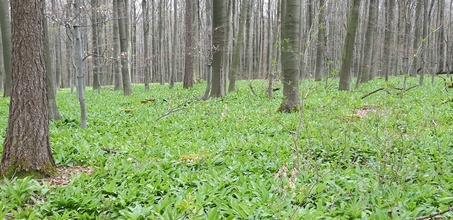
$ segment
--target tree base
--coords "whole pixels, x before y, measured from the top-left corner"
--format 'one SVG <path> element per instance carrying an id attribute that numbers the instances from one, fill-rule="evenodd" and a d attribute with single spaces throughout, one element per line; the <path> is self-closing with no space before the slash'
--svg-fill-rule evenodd
<path id="1" fill-rule="evenodd" d="M 281 104 L 277 111 L 278 112 L 288 113 L 292 113 L 299 112 L 299 110 L 298 106 L 296 106 L 286 103 L 282 104 Z"/>
<path id="2" fill-rule="evenodd" d="M 14 164 L 1 171 L 4 178 L 9 179 L 13 178 L 17 178 L 21 179 L 26 177 L 30 177 L 33 179 L 40 179 L 55 176 L 58 174 L 56 167 L 51 164 L 46 165 L 41 168 L 41 170 L 30 169 L 18 168 L 21 166 L 17 164 Z"/>

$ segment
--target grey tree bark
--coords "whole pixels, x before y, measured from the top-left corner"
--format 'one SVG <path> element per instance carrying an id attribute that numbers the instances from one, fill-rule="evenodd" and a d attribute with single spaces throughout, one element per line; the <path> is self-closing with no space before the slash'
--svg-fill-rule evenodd
<path id="1" fill-rule="evenodd" d="M 318 22 L 319 20 L 318 27 L 318 40 L 316 57 L 316 61 L 315 80 L 317 81 L 321 81 L 323 77 L 323 63 L 326 45 L 326 39 L 325 32 L 326 26 L 325 17 L 324 13 L 326 5 L 325 4 L 325 0 L 319 0 L 319 9 Z"/>
<path id="2" fill-rule="evenodd" d="M 353 57 L 355 38 L 358 20 L 359 11 L 360 5 L 360 0 L 352 0 L 352 7 L 350 13 L 349 11 L 349 16 L 347 28 L 347 34 L 345 39 L 341 69 L 340 70 L 340 77 L 339 90 L 348 91 L 350 90 L 351 74 L 350 70 L 353 62 Z"/>
<path id="3" fill-rule="evenodd" d="M 91 0 L 91 18 L 92 26 L 91 24 L 92 37 L 91 41 L 92 45 L 92 49 L 93 71 L 93 90 L 97 90 L 100 91 L 100 81 L 99 77 L 100 69 L 100 61 L 99 63 L 100 49 L 98 31 L 98 17 L 99 4 L 98 0 Z"/>
<path id="4" fill-rule="evenodd" d="M 379 0 L 370 0 L 368 7 L 368 18 L 367 25 L 364 42 L 364 52 L 361 63 L 360 71 L 358 75 L 356 87 L 358 88 L 361 83 L 368 82 L 370 78 L 372 61 L 371 60 L 374 48 L 373 47 L 375 32 L 377 21 L 376 23 L 376 18 L 379 5 L 378 6 Z"/>
<path id="5" fill-rule="evenodd" d="M 114 90 L 120 90 L 122 89 L 122 85 L 121 64 L 121 55 L 119 42 L 118 11 L 118 0 L 113 0 L 113 7 L 112 11 L 113 17 L 112 34 L 113 48 L 113 64 L 114 84 Z"/>
<path id="6" fill-rule="evenodd" d="M 300 65 L 300 55 L 298 50 L 300 49 L 300 41 L 299 37 L 300 33 L 301 18 L 300 11 L 301 4 L 300 0 L 282 0 L 282 19 L 281 17 L 282 24 L 281 40 L 282 66 L 282 78 L 284 99 L 279 108 L 279 112 L 285 112 L 289 113 L 298 110 L 300 103 L 299 91 Z"/>
<path id="7" fill-rule="evenodd" d="M 132 94 L 131 82 L 131 78 L 129 73 L 128 62 L 128 47 L 129 47 L 126 30 L 126 21 L 125 23 L 126 18 L 127 18 L 125 13 L 126 5 L 126 0 L 117 0 L 118 20 L 119 34 L 120 38 L 121 64 L 123 88 L 124 96 L 128 96 Z"/>
<path id="8" fill-rule="evenodd" d="M 11 71 L 12 65 L 11 56 L 12 52 L 11 43 L 11 26 L 9 14 L 9 0 L 0 0 L 0 24 L 3 49 L 3 59 L 5 79 L 4 82 L 4 87 L 3 85 L 4 91 L 3 96 L 8 98 L 11 94 L 12 82 L 12 69 Z"/>
<path id="9" fill-rule="evenodd" d="M 85 93 L 84 71 L 83 52 L 83 48 L 81 32 L 80 27 L 81 21 L 80 6 L 80 0 L 74 0 L 74 9 L 76 17 L 76 23 L 74 26 L 74 33 L 75 45 L 74 56 L 76 57 L 77 75 L 76 73 L 77 81 L 77 96 L 79 101 L 80 107 L 80 128 L 86 128 L 87 124 L 87 116 L 85 98 L 84 92 Z"/>
<path id="10" fill-rule="evenodd" d="M 144 80 L 145 90 L 147 91 L 149 90 L 150 76 L 150 64 L 151 60 L 149 56 L 149 47 L 148 43 L 149 31 L 149 13 L 148 4 L 147 0 L 142 0 L 142 8 L 143 12 L 142 14 L 144 23 L 143 26 L 143 40 L 144 60 L 145 64 L 144 65 Z"/>
<path id="11" fill-rule="evenodd" d="M 59 113 L 57 105 L 56 96 L 55 81 L 55 77 L 52 64 L 52 60 L 50 49 L 50 43 L 48 27 L 47 21 L 48 20 L 44 19 L 44 42 L 45 54 L 46 76 L 47 96 L 48 100 L 49 120 L 57 120 L 61 119 L 61 115 Z M 45 1 L 42 1 L 43 7 L 45 7 Z"/>
<path id="12" fill-rule="evenodd" d="M 185 38 L 184 36 L 185 44 L 185 50 L 184 57 L 185 55 L 184 70 L 183 83 L 183 87 L 187 89 L 193 87 L 194 67 L 194 51 L 195 53 L 194 46 L 195 48 L 194 41 L 194 24 L 194 3 L 190 1 L 186 1 L 185 4 L 185 18 L 184 16 L 185 22 Z"/>
<path id="13" fill-rule="evenodd" d="M 384 0 L 385 2 L 384 6 L 385 10 L 385 25 L 384 36 L 385 34 L 384 41 L 384 48 L 383 57 L 384 61 L 383 68 L 385 79 L 385 81 L 388 81 L 389 75 L 392 68 L 390 68 L 391 58 L 391 52 L 390 48 L 394 45 L 392 44 L 393 34 L 393 28 L 392 21 L 394 17 L 394 14 L 395 0 Z"/>
<path id="14" fill-rule="evenodd" d="M 11 96 L 8 124 L 2 155 L 1 168 L 1 174 L 8 178 L 14 176 L 19 178 L 29 176 L 36 178 L 46 177 L 55 175 L 57 171 L 50 146 L 49 127 L 47 90 L 46 83 L 46 73 L 44 45 L 44 13 L 43 2 L 40 0 L 31 0 L 27 1 L 11 1 L 12 39 L 13 50 L 12 53 L 12 74 L 13 84 Z"/>
<path id="15" fill-rule="evenodd" d="M 213 0 L 213 24 L 212 28 L 213 37 L 212 35 L 213 43 L 212 48 L 213 52 L 212 77 L 212 83 L 210 97 L 214 98 L 223 97 L 225 94 L 222 81 L 223 80 L 222 69 L 222 58 L 225 48 L 224 49 L 225 41 L 225 37 L 227 33 L 226 28 L 227 25 L 225 21 L 226 21 L 227 17 L 226 13 L 227 9 L 227 2 L 223 0 Z"/>

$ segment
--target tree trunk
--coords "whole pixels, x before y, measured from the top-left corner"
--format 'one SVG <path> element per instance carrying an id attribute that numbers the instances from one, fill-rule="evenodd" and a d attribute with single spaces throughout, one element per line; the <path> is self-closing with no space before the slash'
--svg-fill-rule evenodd
<path id="1" fill-rule="evenodd" d="M 55 79 L 54 72 L 52 69 L 52 63 L 51 59 L 52 59 L 50 51 L 50 44 L 48 28 L 47 20 L 45 18 L 44 21 L 44 40 L 45 54 L 46 76 L 47 96 L 48 100 L 49 120 L 57 120 L 61 119 L 61 117 L 58 111 L 58 110 L 56 98 Z M 42 1 L 43 7 L 45 7 L 45 1 Z"/>
<path id="2" fill-rule="evenodd" d="M 91 19 L 92 25 L 92 47 L 93 75 L 93 90 L 97 90 L 100 91 L 100 83 L 99 76 L 100 64 L 99 60 L 100 52 L 99 46 L 98 25 L 98 19 L 99 15 L 98 11 L 99 9 L 98 0 L 91 0 L 91 9 L 92 15 Z"/>
<path id="3" fill-rule="evenodd" d="M 394 12 L 393 12 L 395 4 L 395 0 L 384 0 L 385 2 L 384 10 L 385 12 L 385 28 L 386 26 L 384 33 L 384 47 L 383 58 L 384 60 L 383 69 L 385 77 L 385 81 L 388 81 L 389 75 L 392 68 L 390 68 L 391 58 L 391 54 L 390 47 L 394 45 L 392 44 L 393 38 L 393 29 L 392 20 L 394 16 Z"/>
<path id="4" fill-rule="evenodd" d="M 193 14 L 194 8 L 194 3 L 190 1 L 186 1 L 185 4 L 186 4 L 185 9 L 185 38 L 184 36 L 185 44 L 185 57 L 183 83 L 183 87 L 187 89 L 193 87 L 193 83 L 194 67 L 193 69 L 194 61 L 194 46 L 195 48 L 193 36 L 194 27 L 193 22 L 194 24 L 194 18 Z"/>
<path id="5" fill-rule="evenodd" d="M 113 43 L 113 56 L 114 58 L 113 63 L 114 85 L 114 90 L 120 90 L 122 89 L 122 85 L 121 64 L 121 55 L 119 42 L 118 11 L 119 11 L 118 6 L 118 0 L 113 0 L 113 13 L 112 11 L 113 17 L 113 25 L 112 29 L 113 35 L 112 39 Z"/>
<path id="6" fill-rule="evenodd" d="M 223 97 L 225 94 L 222 84 L 223 77 L 222 76 L 222 57 L 225 49 L 224 47 L 225 43 L 226 29 L 227 24 L 226 23 L 227 16 L 226 15 L 227 6 L 227 2 L 223 0 L 213 0 L 213 27 L 212 31 L 213 35 L 213 57 L 212 84 L 210 96 L 214 98 Z"/>
<path id="7" fill-rule="evenodd" d="M 149 92 L 150 72 L 150 62 L 151 60 L 149 56 L 149 47 L 148 43 L 149 29 L 149 13 L 148 4 L 147 0 L 142 0 L 142 8 L 143 12 L 142 14 L 144 23 L 143 26 L 143 39 L 144 59 L 144 63 L 145 61 L 144 68 L 144 80 L 145 90 Z"/>
<path id="8" fill-rule="evenodd" d="M 278 110 L 284 112 L 290 112 L 297 111 L 300 104 L 299 89 L 299 80 L 300 74 L 299 70 L 300 66 L 300 54 L 299 56 L 300 42 L 299 38 L 300 32 L 300 22 L 301 18 L 300 11 L 301 4 L 300 0 L 282 0 L 282 30 L 281 35 L 282 43 L 281 47 L 282 59 L 282 77 L 284 99 Z"/>
<path id="9" fill-rule="evenodd" d="M 358 17 L 360 5 L 360 0 L 353 0 L 353 4 L 349 16 L 347 31 L 343 52 L 342 65 L 340 71 L 340 77 L 339 90 L 348 91 L 350 90 L 351 72 L 350 72 L 353 61 L 353 57 L 355 38 L 358 20 Z"/>
<path id="10" fill-rule="evenodd" d="M 85 129 L 87 125 L 86 118 L 87 116 L 85 98 L 84 94 L 85 92 L 84 72 L 83 53 L 83 49 L 81 33 L 80 28 L 81 17 L 80 10 L 80 0 L 75 0 L 74 5 L 75 13 L 73 13 L 77 16 L 76 21 L 78 22 L 74 25 L 74 29 L 75 49 L 74 51 L 76 59 L 77 72 L 76 77 L 77 75 L 77 95 L 79 100 L 81 113 L 80 120 L 80 127 Z"/>
<path id="11" fill-rule="evenodd" d="M 122 77 L 124 96 L 128 96 L 132 94 L 131 83 L 131 78 L 129 73 L 128 62 L 128 43 L 126 29 L 126 15 L 125 11 L 126 9 L 126 5 L 125 0 L 116 0 L 118 1 L 117 6 L 119 20 L 118 18 L 119 33 L 120 39 L 121 63 Z"/>
<path id="12" fill-rule="evenodd" d="M 12 72 L 11 68 L 12 64 L 11 55 L 12 51 L 11 44 L 11 27 L 9 15 L 9 7 L 8 0 L 0 0 L 0 24 L 3 49 L 3 61 L 5 73 L 4 88 L 4 97 L 8 97 L 11 95 L 12 79 Z"/>
<path id="13" fill-rule="evenodd" d="M 46 73 L 44 45 L 44 10 L 42 1 L 38 0 L 31 0 L 27 1 L 11 1 L 12 28 L 12 42 L 14 50 L 12 52 L 12 74 L 14 83 L 12 89 L 8 124 L 2 156 L 1 167 L 1 174 L 8 178 L 14 176 L 19 177 L 31 176 L 35 178 L 40 178 L 54 175 L 57 173 L 50 145 L 47 91 L 46 84 Z"/>
<path id="14" fill-rule="evenodd" d="M 319 13 L 318 18 L 319 22 L 318 27 L 318 40 L 316 57 L 316 61 L 315 80 L 317 81 L 321 81 L 323 77 L 323 63 L 326 45 L 326 41 L 325 30 L 326 26 L 324 13 L 326 5 L 325 4 L 325 0 L 319 0 Z"/>
<path id="15" fill-rule="evenodd" d="M 243 47 L 243 35 L 246 17 L 248 13 L 249 6 L 248 2 L 243 1 L 239 19 L 239 27 L 236 39 L 235 39 L 232 65 L 231 67 L 231 71 L 229 75 L 229 86 L 228 91 L 231 92 L 235 90 L 235 86 L 237 77 L 240 58 L 240 54 L 241 50 Z"/>
<path id="16" fill-rule="evenodd" d="M 369 4 L 368 13 L 368 19 L 366 31 L 365 35 L 364 50 L 363 58 L 361 64 L 361 68 L 360 77 L 358 77 L 356 87 L 358 88 L 362 82 L 363 83 L 368 82 L 370 78 L 370 72 L 372 63 L 371 59 L 373 52 L 373 45 L 375 33 L 376 25 L 377 22 L 376 19 L 378 7 L 378 0 L 370 0 Z"/>

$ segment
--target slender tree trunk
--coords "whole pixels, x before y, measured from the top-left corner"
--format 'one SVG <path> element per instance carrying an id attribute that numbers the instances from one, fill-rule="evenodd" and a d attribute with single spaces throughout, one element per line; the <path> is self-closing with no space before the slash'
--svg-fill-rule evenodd
<path id="1" fill-rule="evenodd" d="M 99 60 L 100 52 L 99 45 L 98 20 L 99 14 L 98 16 L 99 5 L 98 0 L 91 0 L 91 12 L 92 18 L 91 16 L 92 28 L 92 47 L 93 75 L 93 90 L 97 90 L 100 91 L 100 85 L 99 76 L 100 64 Z"/>
<path id="2" fill-rule="evenodd" d="M 235 86 L 237 77 L 240 58 L 240 52 L 243 47 L 243 39 L 244 33 L 243 35 L 244 30 L 245 22 L 247 14 L 248 14 L 249 6 L 248 2 L 244 1 L 243 0 L 239 20 L 239 27 L 237 35 L 234 46 L 233 59 L 231 69 L 231 71 L 229 75 L 229 86 L 228 91 L 231 92 L 235 90 Z"/>
<path id="3" fill-rule="evenodd" d="M 85 98 L 85 94 L 84 96 L 85 91 L 84 72 L 83 51 L 82 38 L 80 28 L 81 19 L 80 16 L 80 0 L 74 0 L 75 15 L 77 16 L 76 20 L 77 22 L 74 26 L 75 52 L 77 71 L 77 95 L 79 100 L 80 106 L 81 115 L 80 120 L 80 128 L 86 128 L 87 124 L 86 119 L 87 121 L 87 116 Z"/>
<path id="4" fill-rule="evenodd" d="M 128 96 L 132 94 L 131 83 L 131 78 L 129 73 L 128 62 L 128 42 L 126 28 L 126 12 L 125 14 L 126 6 L 126 0 L 117 0 L 118 18 L 119 16 L 118 23 L 120 40 L 121 62 L 122 77 L 124 96 Z"/>
<path id="5" fill-rule="evenodd" d="M 50 146 L 49 127 L 47 90 L 46 83 L 46 73 L 44 45 L 44 13 L 43 2 L 39 0 L 31 0 L 27 1 L 11 1 L 12 39 L 13 49 L 12 54 L 12 74 L 14 83 L 12 89 L 8 125 L 2 154 L 1 169 L 1 174 L 7 178 L 31 176 L 37 178 L 52 176 L 57 173 Z"/>
<path id="6" fill-rule="evenodd" d="M 360 0 L 353 0 L 353 4 L 349 16 L 347 31 L 343 52 L 342 64 L 340 72 L 340 79 L 339 90 L 348 91 L 350 90 L 351 72 L 350 72 L 353 61 L 353 55 L 355 39 L 356 32 L 360 5 Z"/>
<path id="7" fill-rule="evenodd" d="M 326 5 L 325 4 L 325 0 L 319 0 L 319 13 L 318 18 L 319 22 L 318 27 L 318 40 L 316 57 L 316 61 L 315 80 L 317 81 L 321 81 L 323 77 L 323 63 L 326 45 L 326 41 L 325 30 L 326 26 L 324 13 Z"/>
<path id="8" fill-rule="evenodd" d="M 145 61 L 144 68 L 144 80 L 145 90 L 149 92 L 150 74 L 150 61 L 151 61 L 149 53 L 149 44 L 148 40 L 149 34 L 149 13 L 148 4 L 147 0 L 142 0 L 142 7 L 143 13 L 142 11 L 143 21 L 143 39 L 144 59 L 144 63 Z"/>
<path id="9" fill-rule="evenodd" d="M 389 75 L 392 68 L 390 68 L 391 58 L 391 52 L 390 48 L 394 45 L 392 44 L 393 38 L 393 27 L 392 22 L 394 15 L 395 0 L 384 0 L 385 2 L 384 11 L 385 9 L 385 27 L 386 27 L 384 32 L 384 47 L 383 58 L 384 60 L 383 69 L 385 77 L 385 81 L 388 81 Z"/>
<path id="10" fill-rule="evenodd" d="M 173 29 L 172 33 L 173 45 L 174 45 L 173 50 L 171 54 L 172 62 L 172 67 L 170 73 L 170 81 L 169 85 L 171 89 L 172 88 L 174 87 L 175 80 L 177 73 L 177 66 L 176 57 L 177 33 L 177 27 L 176 29 L 177 23 L 177 0 L 173 0 L 173 8 L 174 6 L 173 13 Z"/>
<path id="11" fill-rule="evenodd" d="M 375 33 L 376 25 L 377 22 L 376 19 L 378 7 L 378 0 L 370 0 L 368 10 L 369 16 L 368 14 L 368 19 L 366 31 L 365 36 L 364 49 L 363 60 L 362 58 L 360 77 L 358 77 L 356 87 L 358 88 L 361 83 L 368 82 L 370 80 L 371 68 L 372 63 L 371 59 L 373 52 L 373 45 Z"/>
<path id="12" fill-rule="evenodd" d="M 114 85 L 114 90 L 120 90 L 122 89 L 122 85 L 121 64 L 121 58 L 119 34 L 118 19 L 118 10 L 119 12 L 118 5 L 118 0 L 113 0 L 113 13 L 112 11 L 113 17 L 113 25 L 112 29 L 113 35 L 112 39 L 113 43 L 113 56 L 114 58 L 113 63 Z"/>
<path id="13" fill-rule="evenodd" d="M 44 42 L 45 54 L 46 76 L 47 95 L 48 101 L 48 107 L 49 115 L 48 113 L 49 120 L 57 120 L 61 119 L 61 117 L 58 110 L 56 98 L 55 80 L 53 79 L 55 78 L 54 73 L 52 69 L 52 63 L 51 58 L 52 60 L 50 49 L 50 44 L 48 26 L 47 21 L 48 20 L 44 19 Z M 45 1 L 42 1 L 43 7 L 44 9 L 45 7 Z"/>
<path id="14" fill-rule="evenodd" d="M 446 70 L 445 59 L 445 47 L 446 49 L 445 43 L 445 39 L 444 35 L 445 29 L 445 25 L 444 19 L 445 15 L 445 0 L 438 0 L 438 23 L 439 29 L 437 32 L 438 36 L 437 43 L 438 71 L 448 71 Z"/>
<path id="15" fill-rule="evenodd" d="M 416 1 L 415 22 L 414 34 L 413 47 L 413 53 L 411 57 L 410 57 L 412 64 L 412 70 L 410 74 L 414 77 L 417 76 L 417 70 L 419 67 L 419 61 L 420 53 L 422 48 L 420 47 L 421 41 L 421 34 L 423 34 L 423 30 L 422 17 L 422 13 L 423 0 L 418 0 Z"/>
<path id="16" fill-rule="evenodd" d="M 55 71 L 54 69 L 55 75 L 55 81 L 54 79 L 55 90 L 58 91 L 61 85 L 61 81 L 62 63 L 62 49 L 60 36 L 61 34 L 61 29 L 60 24 L 54 24 L 52 28 L 56 29 L 56 33 L 54 38 L 55 44 L 54 43 L 55 57 Z M 58 13 L 56 0 L 51 0 L 51 9 L 53 14 L 55 15 Z"/>
<path id="17" fill-rule="evenodd" d="M 281 48 L 282 58 L 282 77 L 284 99 L 279 109 L 282 112 L 290 112 L 297 111 L 300 104 L 299 89 L 299 82 L 300 74 L 299 70 L 300 66 L 300 54 L 299 56 L 300 42 L 299 38 L 300 32 L 300 22 L 301 18 L 300 11 L 301 4 L 300 0 L 282 0 L 282 37 L 281 35 L 282 42 Z"/>
<path id="18" fill-rule="evenodd" d="M 11 56 L 12 52 L 11 43 L 11 27 L 9 15 L 9 7 L 8 0 L 0 0 L 0 24 L 3 49 L 3 61 L 5 73 L 4 88 L 4 94 L 3 92 L 4 97 L 8 97 L 11 95 L 12 81 L 12 74 L 11 70 L 12 66 Z"/>
<path id="19" fill-rule="evenodd" d="M 185 31 L 185 51 L 184 49 L 185 55 L 183 83 L 183 87 L 187 89 L 193 87 L 193 83 L 194 67 L 193 69 L 194 61 L 194 46 L 195 48 L 193 36 L 194 35 L 193 30 L 194 32 L 194 18 L 193 14 L 194 8 L 194 3 L 190 2 L 191 1 L 186 1 L 185 4 Z"/>

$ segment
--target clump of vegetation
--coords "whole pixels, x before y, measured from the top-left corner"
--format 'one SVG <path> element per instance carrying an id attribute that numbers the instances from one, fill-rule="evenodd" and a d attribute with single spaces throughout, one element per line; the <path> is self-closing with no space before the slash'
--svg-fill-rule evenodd
<path id="1" fill-rule="evenodd" d="M 264 92 L 252 96 L 247 82 L 238 82 L 236 91 L 223 98 L 204 101 L 186 99 L 202 94 L 205 86 L 202 82 L 190 90 L 182 90 L 178 84 L 172 91 L 166 86 L 152 85 L 153 96 L 157 100 L 171 100 L 171 102 L 155 101 L 152 108 L 140 102 L 151 95 L 140 86 L 134 87 L 133 96 L 126 97 L 105 88 L 99 92 L 87 89 L 86 99 L 89 116 L 87 129 L 81 129 L 72 125 L 79 116 L 78 108 L 74 108 L 75 95 L 64 89 L 58 95 L 60 112 L 66 120 L 52 122 L 50 128 L 53 153 L 57 165 L 61 167 L 85 166 L 94 168 L 90 174 L 81 173 L 74 175 L 69 183 L 58 185 L 42 184 L 30 179 L 1 181 L 0 188 L 0 218 L 33 219 L 92 219 L 96 218 L 117 219 L 304 219 L 324 218 L 345 219 L 410 219 L 446 210 L 452 205 L 451 167 L 453 131 L 451 125 L 451 106 L 442 103 L 446 98 L 442 79 L 435 84 L 418 87 L 402 93 L 375 93 L 363 99 L 361 97 L 387 85 L 382 79 L 362 85 L 360 91 L 340 92 L 333 88 L 326 89 L 324 83 L 305 80 L 301 86 L 301 94 L 311 93 L 303 99 L 302 114 L 281 114 L 276 112 L 283 98 L 278 92 L 271 101 Z M 0 112 L 7 112 L 6 100 L 0 98 Z M 265 88 L 267 82 L 253 81 L 254 87 Z M 402 85 L 403 78 L 391 78 L 391 84 Z M 118 109 L 133 109 L 134 114 L 126 114 Z M 441 217 L 452 218 L 453 213 L 445 212 Z M 0 127 L 6 127 L 6 120 L 0 118 Z M 407 83 L 415 84 L 417 79 L 409 78 Z M 4 131 L 0 131 L 0 136 L 4 139 Z M 175 111 L 176 106 L 185 106 Z"/>

